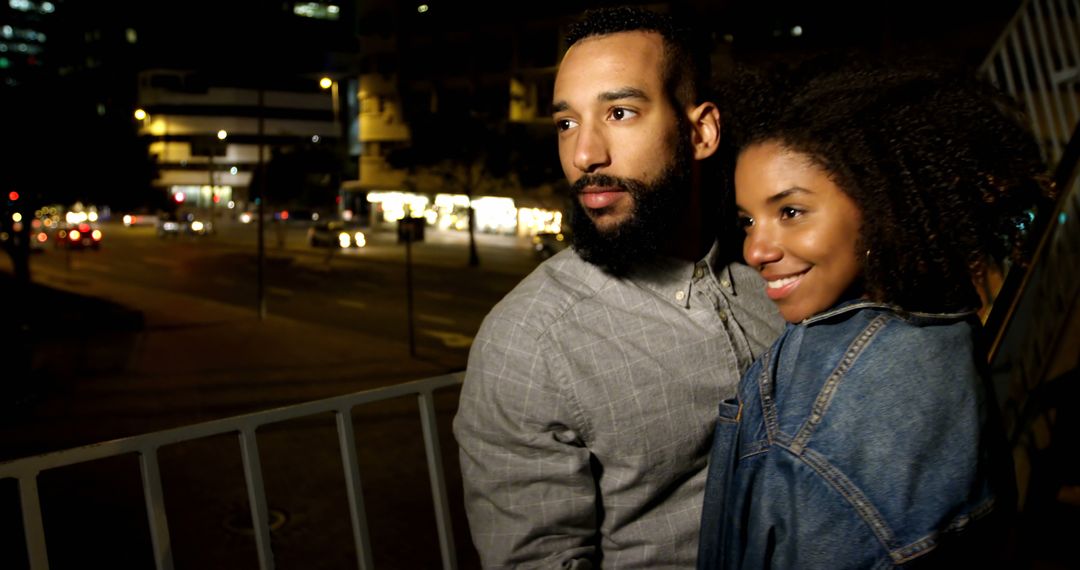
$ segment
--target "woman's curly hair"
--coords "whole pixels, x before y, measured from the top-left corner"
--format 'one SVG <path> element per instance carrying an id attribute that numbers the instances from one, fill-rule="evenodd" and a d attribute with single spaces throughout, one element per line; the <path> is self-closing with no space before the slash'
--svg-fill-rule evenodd
<path id="1" fill-rule="evenodd" d="M 945 312 L 979 308 L 980 302 L 975 284 L 989 268 L 1002 263 L 1023 263 L 1029 256 L 1028 229 L 1035 209 L 1047 207 L 1050 188 L 1039 150 L 1014 103 L 994 88 L 955 66 L 925 61 L 884 62 L 848 55 L 820 57 L 794 66 L 740 70 L 719 92 L 729 160 L 747 146 L 770 141 L 810 157 L 853 199 L 863 215 L 857 247 L 863 262 L 864 295 L 912 311 Z"/>

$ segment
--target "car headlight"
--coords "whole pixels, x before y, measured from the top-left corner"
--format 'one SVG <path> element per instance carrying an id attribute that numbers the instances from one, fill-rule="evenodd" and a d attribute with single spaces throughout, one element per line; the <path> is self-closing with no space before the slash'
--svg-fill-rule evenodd
<path id="1" fill-rule="evenodd" d="M 342 232 L 338 234 L 338 240 L 340 248 L 348 248 L 351 243 L 351 236 L 346 232 Z"/>
<path id="2" fill-rule="evenodd" d="M 202 222 L 196 220 L 191 223 L 191 229 L 196 232 L 201 232 L 204 228 L 204 226 Z"/>
<path id="3" fill-rule="evenodd" d="M 362 247 L 366 246 L 366 239 L 365 235 L 361 232 L 356 232 L 353 237 L 355 243 L 357 247 Z"/>

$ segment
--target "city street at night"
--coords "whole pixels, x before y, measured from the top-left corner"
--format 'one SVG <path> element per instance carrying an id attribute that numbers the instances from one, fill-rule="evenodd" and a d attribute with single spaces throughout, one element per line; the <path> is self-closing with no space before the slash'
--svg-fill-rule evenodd
<path id="1" fill-rule="evenodd" d="M 5 460 L 203 422 L 463 370 L 471 338 L 490 307 L 537 263 L 526 238 L 478 235 L 479 268 L 467 268 L 467 235 L 430 233 L 424 242 L 412 244 L 415 357 L 409 357 L 405 247 L 393 232 L 373 233 L 366 249 L 333 252 L 308 246 L 303 224 L 287 230 L 283 248 L 268 224 L 266 247 L 267 320 L 260 321 L 256 307 L 255 225 L 224 226 L 216 235 L 159 238 L 153 228 L 106 223 L 100 250 L 45 249 L 31 258 L 35 283 L 105 300 L 143 315 L 141 330 L 124 330 L 114 321 L 84 322 L 80 333 L 60 330 L 71 322 L 60 305 L 35 307 L 47 340 L 35 349 L 35 377 L 16 380 L 31 384 L 29 392 L 0 428 Z M 260 439 L 271 509 L 279 518 L 273 534 L 275 557 L 282 567 L 341 568 L 355 565 L 332 418 L 303 420 L 268 430 Z M 415 400 L 405 398 L 357 408 L 354 416 L 375 560 L 380 567 L 417 568 L 439 566 L 433 509 Z M 40 482 L 49 536 L 51 568 L 78 567 L 87 557 L 117 568 L 149 565 L 149 538 L 136 481 L 137 473 L 119 459 L 58 471 Z M 234 441 L 213 439 L 175 446 L 161 456 L 166 498 L 177 568 L 256 567 L 253 540 L 240 529 L 245 513 L 245 490 Z M 460 479 L 450 425 L 458 394 L 455 388 L 437 393 L 437 410 L 458 554 L 464 568 L 475 560 L 460 502 Z M 4 532 L 2 567 L 20 568 L 21 532 Z M 13 483 L 0 490 L 5 505 L 15 500 Z M 0 524 L 17 526 L 17 519 L 5 518 Z"/>

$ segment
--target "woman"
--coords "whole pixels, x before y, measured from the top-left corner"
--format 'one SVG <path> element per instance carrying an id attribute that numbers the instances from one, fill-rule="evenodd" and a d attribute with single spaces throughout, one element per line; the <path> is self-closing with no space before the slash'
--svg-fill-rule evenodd
<path id="1" fill-rule="evenodd" d="M 746 263 L 760 271 L 768 294 L 789 323 L 785 332 L 744 376 L 736 399 L 722 403 L 711 458 L 702 523 L 699 568 L 870 568 L 974 561 L 995 521 L 1013 508 L 1014 483 L 1006 447 L 992 420 L 995 404 L 984 374 L 984 356 L 978 348 L 980 293 L 975 285 L 1002 262 L 1024 259 L 1022 223 L 1044 197 L 1038 149 L 993 90 L 949 69 L 846 63 L 842 65 L 807 67 L 781 75 L 744 74 L 724 100 L 736 157 L 734 185 Z"/>

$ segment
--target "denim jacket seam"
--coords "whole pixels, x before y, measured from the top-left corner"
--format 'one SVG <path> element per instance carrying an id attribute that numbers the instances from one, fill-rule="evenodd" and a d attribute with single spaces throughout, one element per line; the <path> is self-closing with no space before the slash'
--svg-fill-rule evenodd
<path id="1" fill-rule="evenodd" d="M 774 403 L 772 399 L 772 390 L 771 377 L 775 364 L 774 360 L 780 353 L 779 346 L 775 346 L 762 356 L 762 371 L 759 376 L 758 385 L 761 409 L 767 437 L 770 441 L 774 440 L 779 430 L 779 423 Z"/>
<path id="2" fill-rule="evenodd" d="M 911 543 L 897 548 L 889 553 L 895 564 L 902 564 L 910 562 L 936 548 L 942 535 L 964 530 L 970 523 L 983 517 L 992 512 L 995 506 L 995 499 L 991 496 L 986 499 L 969 512 L 956 516 L 942 531 L 935 531 Z"/>
<path id="3" fill-rule="evenodd" d="M 832 401 L 840 382 L 879 331 L 884 328 L 888 320 L 887 315 L 879 315 L 870 322 L 855 338 L 845 351 L 843 357 L 829 376 L 819 392 L 811 409 L 811 413 L 797 433 L 792 443 L 793 450 L 797 455 L 805 447 L 826 413 Z"/>
<path id="4" fill-rule="evenodd" d="M 871 530 L 881 544 L 883 551 L 892 557 L 892 546 L 895 542 L 895 536 L 884 517 L 877 509 L 869 497 L 865 495 L 857 485 L 846 476 L 843 472 L 832 465 L 825 456 L 812 449 L 804 448 L 801 453 L 793 453 L 797 459 L 801 460 L 817 473 L 830 487 L 837 491 L 856 512 L 863 521 Z"/>

